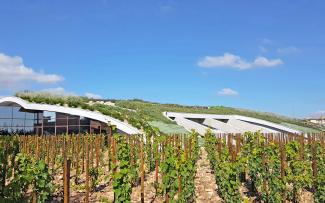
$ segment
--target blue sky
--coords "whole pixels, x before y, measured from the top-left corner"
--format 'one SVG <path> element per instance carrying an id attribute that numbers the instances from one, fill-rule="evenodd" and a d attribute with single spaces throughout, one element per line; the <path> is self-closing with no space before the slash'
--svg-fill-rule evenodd
<path id="1" fill-rule="evenodd" d="M 176 103 L 194 105 L 221 105 L 267 111 L 298 117 L 302 117 L 325 109 L 325 57 L 325 2 L 321 0 L 253 0 L 249 1 L 227 0 L 222 1 L 212 0 L 193 1 L 161 0 L 136 0 L 132 1 L 118 0 L 90 0 L 86 1 L 60 0 L 55 1 L 45 0 L 1 0 L 0 8 L 0 95 L 9 95 L 16 91 L 25 89 L 38 90 L 49 90 L 71 94 L 100 96 L 104 98 L 138 98 L 166 103 Z"/>

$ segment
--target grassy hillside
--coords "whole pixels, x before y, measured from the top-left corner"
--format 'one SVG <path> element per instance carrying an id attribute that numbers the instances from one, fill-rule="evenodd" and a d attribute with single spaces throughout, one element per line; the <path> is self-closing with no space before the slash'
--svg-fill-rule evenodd
<path id="1" fill-rule="evenodd" d="M 127 100 L 104 100 L 114 103 L 114 106 L 96 103 L 91 105 L 90 106 L 88 98 L 71 96 L 67 97 L 57 96 L 49 94 L 30 92 L 22 92 L 15 95 L 31 102 L 53 104 L 66 105 L 72 107 L 77 107 L 93 111 L 95 110 L 123 121 L 127 121 L 134 126 L 138 128 L 143 128 L 143 126 L 150 126 L 158 128 L 161 131 L 166 133 L 179 132 L 186 132 L 182 127 L 178 126 L 172 121 L 163 116 L 162 112 L 167 111 L 174 112 L 197 113 L 215 114 L 234 115 L 241 115 L 261 119 L 280 124 L 299 130 L 306 132 L 316 132 L 320 130 L 325 130 L 324 127 L 312 124 L 299 119 L 295 119 L 270 113 L 260 112 L 242 109 L 233 108 L 221 106 L 213 106 L 209 107 L 201 106 L 187 106 L 175 104 L 164 104 L 144 101 L 139 99 Z"/>
<path id="2" fill-rule="evenodd" d="M 143 101 L 136 99 L 134 100 L 116 100 L 114 105 L 121 107 L 136 110 L 137 112 L 141 112 L 149 117 L 150 120 L 155 121 L 160 121 L 166 123 L 171 123 L 173 122 L 162 115 L 162 112 L 167 111 L 175 112 L 198 113 L 214 114 L 235 115 L 239 115 L 251 117 L 266 120 L 275 123 L 282 124 L 295 129 L 300 130 L 307 132 L 314 132 L 322 129 L 320 126 L 311 124 L 304 121 L 300 119 L 295 119 L 270 113 L 253 111 L 249 110 L 220 106 L 213 106 L 209 107 L 199 106 L 186 106 L 174 104 L 163 104 Z"/>

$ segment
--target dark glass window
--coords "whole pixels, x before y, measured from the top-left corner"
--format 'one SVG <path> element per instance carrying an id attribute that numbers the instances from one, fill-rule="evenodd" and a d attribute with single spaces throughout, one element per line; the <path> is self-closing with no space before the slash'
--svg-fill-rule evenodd
<path id="1" fill-rule="evenodd" d="M 78 134 L 79 132 L 79 126 L 69 126 L 68 129 L 68 133 L 71 134 Z"/>
<path id="2" fill-rule="evenodd" d="M 13 118 L 25 119 L 25 113 L 21 107 L 13 107 Z"/>
<path id="3" fill-rule="evenodd" d="M 0 119 L 0 126 L 5 127 L 10 127 L 12 123 L 12 119 Z"/>
<path id="4" fill-rule="evenodd" d="M 35 121 L 35 124 L 40 125 L 42 125 L 43 121 L 43 119 L 41 118 L 33 120 Z"/>
<path id="5" fill-rule="evenodd" d="M 53 127 L 44 127 L 43 132 L 44 135 L 54 135 L 55 133 L 55 128 Z"/>
<path id="6" fill-rule="evenodd" d="M 56 127 L 56 134 L 58 135 L 62 134 L 66 134 L 67 132 L 67 128 L 65 127 Z"/>
<path id="7" fill-rule="evenodd" d="M 57 112 L 56 114 L 56 118 L 59 119 L 67 119 L 68 116 L 66 115 L 68 114 L 60 113 Z"/>
<path id="8" fill-rule="evenodd" d="M 69 115 L 68 118 L 71 119 L 79 119 L 81 117 L 74 115 Z"/>
<path id="9" fill-rule="evenodd" d="M 80 125 L 90 125 L 90 119 L 84 117 L 80 117 Z"/>
<path id="10" fill-rule="evenodd" d="M 67 118 L 68 118 L 67 114 L 61 113 L 56 113 L 56 125 L 59 126 L 66 126 L 67 124 Z"/>
<path id="11" fill-rule="evenodd" d="M 66 126 L 67 124 L 67 119 L 56 119 L 56 125 L 59 126 Z"/>
<path id="12" fill-rule="evenodd" d="M 100 128 L 101 124 L 99 121 L 91 120 L 91 126 L 95 128 Z"/>
<path id="13" fill-rule="evenodd" d="M 12 107 L 4 106 L 0 106 L 0 118 L 12 118 Z"/>
<path id="14" fill-rule="evenodd" d="M 56 113 L 54 112 L 44 111 L 43 114 L 43 118 L 44 120 L 48 120 L 54 122 L 55 122 L 56 117 Z"/>
<path id="15" fill-rule="evenodd" d="M 12 127 L 24 127 L 25 125 L 25 120 L 23 119 L 12 119 Z"/>
<path id="16" fill-rule="evenodd" d="M 54 127 L 55 125 L 55 120 L 54 122 L 52 121 L 51 121 L 44 119 L 44 126 L 49 127 Z"/>
<path id="17" fill-rule="evenodd" d="M 54 127 L 55 125 L 56 117 L 55 112 L 51 112 L 45 111 L 44 110 L 43 117 L 44 126 Z"/>
<path id="18" fill-rule="evenodd" d="M 26 119 L 35 119 L 37 118 L 36 114 L 37 116 L 37 113 L 34 113 L 26 112 Z"/>
<path id="19" fill-rule="evenodd" d="M 69 117 L 68 123 L 69 127 L 71 125 L 79 125 L 79 119 L 78 118 L 76 119 L 70 119 Z"/>
<path id="20" fill-rule="evenodd" d="M 36 124 L 37 120 L 25 120 L 25 126 L 32 127 Z"/>
<path id="21" fill-rule="evenodd" d="M 43 118 L 43 112 L 37 112 L 39 113 L 35 113 L 35 119 L 37 119 L 42 120 Z"/>

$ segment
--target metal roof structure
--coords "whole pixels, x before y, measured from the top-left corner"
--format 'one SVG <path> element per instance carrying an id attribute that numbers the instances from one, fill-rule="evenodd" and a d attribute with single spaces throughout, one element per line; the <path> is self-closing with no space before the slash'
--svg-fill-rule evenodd
<path id="1" fill-rule="evenodd" d="M 163 112 L 164 116 L 172 120 L 176 121 L 177 124 L 182 126 L 188 130 L 192 129 L 196 130 L 199 134 L 204 135 L 207 129 L 209 128 L 215 133 L 243 133 L 248 131 L 253 132 L 259 131 L 262 133 L 280 133 L 301 134 L 302 132 L 287 127 L 282 125 L 259 119 L 244 116 L 236 115 L 228 115 L 206 114 L 183 113 L 175 112 Z"/>
<path id="2" fill-rule="evenodd" d="M 95 112 L 78 108 L 73 108 L 56 105 L 41 104 L 33 103 L 28 102 L 20 98 L 16 97 L 2 97 L 4 98 L 0 98 L 0 106 L 18 106 L 22 107 L 27 110 L 35 110 L 44 111 L 57 112 L 84 117 L 99 121 L 105 123 L 109 123 L 110 125 L 114 125 L 120 130 L 128 134 L 141 134 L 141 132 L 136 128 L 126 123 L 116 119 L 109 116 L 104 115 L 98 112 Z"/>

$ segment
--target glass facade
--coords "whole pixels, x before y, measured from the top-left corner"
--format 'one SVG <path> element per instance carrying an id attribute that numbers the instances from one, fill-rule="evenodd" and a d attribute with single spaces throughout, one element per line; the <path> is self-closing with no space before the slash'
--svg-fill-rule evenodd
<path id="1" fill-rule="evenodd" d="M 0 135 L 18 134 L 33 135 L 50 135 L 61 134 L 96 133 L 105 133 L 109 130 L 107 124 L 98 121 L 83 117 L 56 112 L 42 111 L 29 111 L 24 109 L 20 107 L 10 106 L 0 106 Z"/>

